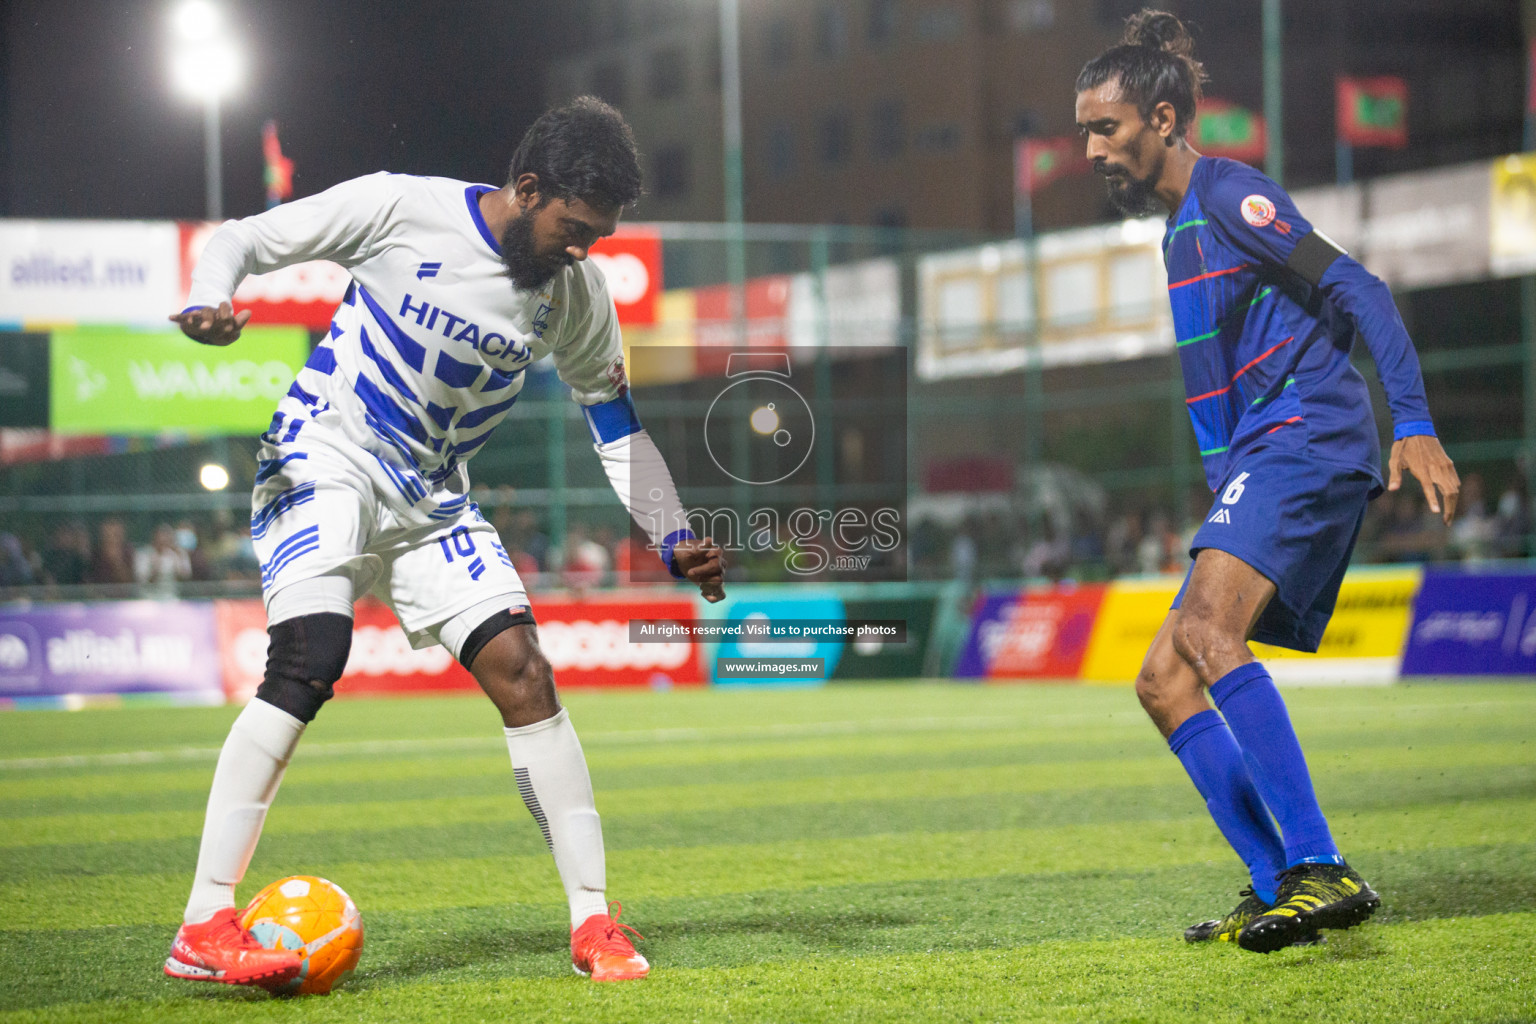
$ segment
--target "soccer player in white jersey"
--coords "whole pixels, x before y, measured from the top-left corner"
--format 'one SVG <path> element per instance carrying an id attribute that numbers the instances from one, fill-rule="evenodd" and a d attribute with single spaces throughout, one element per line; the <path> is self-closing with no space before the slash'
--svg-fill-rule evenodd
<path id="1" fill-rule="evenodd" d="M 332 693 L 348 659 L 354 599 L 372 591 L 391 606 L 416 647 L 439 642 L 470 670 L 500 712 L 518 788 L 553 854 L 570 905 L 573 967 L 597 981 L 644 977 L 650 969 L 609 910 L 601 826 L 581 745 L 557 697 L 550 664 L 541 652 L 526 590 L 494 531 L 469 500 L 465 464 L 515 402 L 529 364 L 548 355 L 584 412 L 610 482 L 675 576 L 696 583 L 709 601 L 724 597 L 719 547 L 692 534 L 663 459 L 637 417 L 628 393 L 615 310 L 601 273 L 584 259 L 642 191 L 633 133 L 616 110 L 589 97 L 542 115 L 522 138 L 504 187 L 379 172 L 223 227 L 210 239 L 193 275 L 189 308 L 171 318 L 197 342 L 224 346 L 236 340 L 251 313 L 234 313 L 230 300 L 245 275 L 321 258 L 346 266 L 354 279 L 324 342 L 316 348 L 263 434 L 253 502 L 252 535 L 260 561 L 270 640 L 265 679 L 231 728 L 213 778 L 192 892 L 164 971 L 175 977 L 237 984 L 286 982 L 300 970 L 297 953 L 264 950 L 239 924 L 234 900 L 276 790 L 303 731 Z"/>

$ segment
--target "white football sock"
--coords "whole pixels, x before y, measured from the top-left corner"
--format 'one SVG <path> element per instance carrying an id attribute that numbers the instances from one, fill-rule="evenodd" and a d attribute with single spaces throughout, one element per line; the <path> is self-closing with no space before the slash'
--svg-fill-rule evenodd
<path id="1" fill-rule="evenodd" d="M 537 822 L 553 855 L 570 904 L 573 929 L 593 914 L 606 913 L 605 859 L 601 825 L 582 748 L 564 708 L 557 715 L 533 725 L 504 729 L 518 789 Z"/>
<path id="2" fill-rule="evenodd" d="M 210 791 L 193 887 L 184 915 L 185 923 L 205 922 L 219 910 L 235 906 L 235 887 L 243 878 L 257 844 L 266 814 L 306 723 L 261 699 L 253 699 L 236 719 L 222 748 Z"/>

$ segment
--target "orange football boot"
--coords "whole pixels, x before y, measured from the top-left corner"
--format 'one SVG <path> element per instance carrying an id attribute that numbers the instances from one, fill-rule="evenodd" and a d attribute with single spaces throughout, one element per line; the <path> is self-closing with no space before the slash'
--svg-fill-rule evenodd
<path id="1" fill-rule="evenodd" d="M 164 972 L 171 977 L 231 984 L 260 984 L 267 986 L 283 983 L 297 976 L 302 966 L 301 956 L 298 952 L 266 949 L 247 931 L 239 926 L 237 909 L 229 908 L 217 912 L 206 922 L 181 925 L 164 966 Z"/>
<path id="2" fill-rule="evenodd" d="M 622 912 L 622 905 L 616 901 L 609 904 L 609 912 L 592 915 L 572 931 L 572 965 L 576 972 L 595 981 L 613 981 L 643 978 L 649 973 L 649 963 L 638 953 L 625 932 L 629 932 L 639 939 L 645 938 L 629 925 L 619 923 L 618 918 Z"/>

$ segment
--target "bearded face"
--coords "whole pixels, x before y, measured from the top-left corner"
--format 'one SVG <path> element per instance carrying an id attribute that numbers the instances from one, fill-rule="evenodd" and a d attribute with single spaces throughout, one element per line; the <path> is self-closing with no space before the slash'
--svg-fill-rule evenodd
<path id="1" fill-rule="evenodd" d="M 544 287 L 562 270 L 574 264 L 574 257 L 562 250 L 551 254 L 540 255 L 535 237 L 535 215 L 544 204 L 510 220 L 501 238 L 501 257 L 507 274 L 516 289 L 524 291 L 536 291 Z"/>
<path id="2" fill-rule="evenodd" d="M 1153 212 L 1158 207 L 1155 186 L 1162 169 L 1160 165 L 1151 170 L 1144 176 L 1138 176 L 1131 168 L 1146 165 L 1142 152 L 1141 140 L 1137 139 L 1127 149 L 1124 163 L 1110 157 L 1098 157 L 1093 162 L 1093 170 L 1105 179 L 1106 187 L 1110 201 L 1119 211 L 1129 216 L 1139 216 Z"/>

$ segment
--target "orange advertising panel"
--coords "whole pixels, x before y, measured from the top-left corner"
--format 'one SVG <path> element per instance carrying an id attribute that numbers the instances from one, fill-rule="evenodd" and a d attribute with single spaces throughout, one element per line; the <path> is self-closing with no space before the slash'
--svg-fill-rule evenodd
<path id="1" fill-rule="evenodd" d="M 268 325 L 300 325 L 316 331 L 327 328 L 352 279 L 346 269 L 328 261 L 312 261 L 287 266 L 268 273 L 248 276 L 241 284 L 234 297 L 235 308 L 252 310 L 254 323 Z M 181 222 L 179 226 L 181 262 L 180 305 L 185 306 L 194 267 L 205 245 L 219 225 L 212 222 Z"/>
<path id="2" fill-rule="evenodd" d="M 691 640 L 640 644 L 628 642 L 630 618 L 687 620 L 696 617 L 689 599 L 627 597 L 586 601 L 546 600 L 534 603 L 541 647 L 553 666 L 557 685 L 564 688 L 688 686 L 704 684 L 699 645 Z M 479 689 L 472 676 L 440 645 L 413 651 L 392 612 L 377 601 L 365 600 L 356 604 L 351 654 L 341 680 L 335 685 L 338 696 Z M 267 642 L 265 611 L 258 600 L 214 602 L 226 698 L 232 703 L 247 703 L 261 681 L 265 666 Z"/>

